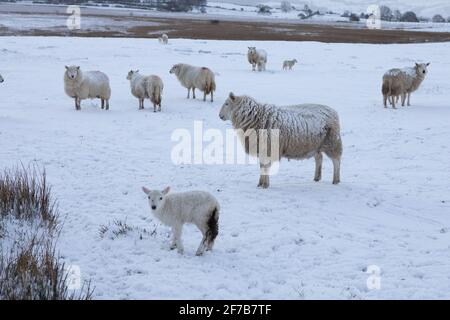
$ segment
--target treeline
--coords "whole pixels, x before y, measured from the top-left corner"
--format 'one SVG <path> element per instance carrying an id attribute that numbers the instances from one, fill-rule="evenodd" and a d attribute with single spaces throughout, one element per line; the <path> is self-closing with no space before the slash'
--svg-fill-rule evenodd
<path id="1" fill-rule="evenodd" d="M 207 4 L 207 0 L 98 0 L 94 1 L 82 0 L 38 0 L 33 2 L 52 4 L 79 5 L 94 5 L 98 4 L 104 6 L 106 6 L 110 4 L 115 5 L 120 5 L 133 8 L 139 8 L 156 9 L 162 11 L 186 12 L 190 11 L 194 9 L 198 9 L 204 11 Z"/>

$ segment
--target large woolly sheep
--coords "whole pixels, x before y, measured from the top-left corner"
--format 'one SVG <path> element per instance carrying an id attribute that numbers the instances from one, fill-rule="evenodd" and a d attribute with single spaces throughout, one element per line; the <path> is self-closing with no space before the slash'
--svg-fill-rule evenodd
<path id="1" fill-rule="evenodd" d="M 292 68 L 298 61 L 295 59 L 291 60 L 285 60 L 283 63 L 283 70 L 292 70 Z"/>
<path id="2" fill-rule="evenodd" d="M 202 233 L 203 237 L 201 242 L 197 250 L 196 255 L 202 255 L 205 250 L 212 250 L 216 236 L 218 235 L 218 225 L 220 205 L 214 196 L 207 192 L 201 191 L 195 191 L 176 193 L 169 193 L 171 187 L 168 187 L 162 191 L 157 190 L 153 190 L 143 187 L 142 189 L 147 196 L 153 215 L 164 224 L 172 228 L 173 235 L 171 249 L 177 248 L 178 253 L 183 254 L 184 249 L 181 237 L 183 225 L 187 223 L 191 223 L 197 226 Z"/>
<path id="3" fill-rule="evenodd" d="M 318 182 L 321 178 L 322 164 L 322 152 L 331 158 L 334 166 L 333 184 L 338 184 L 340 180 L 340 161 L 342 153 L 342 144 L 340 134 L 340 126 L 337 112 L 327 106 L 312 104 L 305 104 L 290 106 L 278 107 L 274 105 L 259 103 L 249 96 L 236 96 L 231 92 L 228 98 L 222 107 L 219 115 L 222 120 L 231 120 L 234 128 L 242 131 L 246 134 L 252 131 L 256 131 L 256 147 L 252 147 L 245 135 L 240 137 L 246 152 L 253 156 L 257 156 L 259 160 L 261 173 L 258 186 L 264 188 L 269 187 L 269 172 L 273 161 L 278 161 L 282 158 L 295 159 L 303 159 L 315 157 L 316 168 L 314 180 Z M 264 154 L 264 145 L 260 146 L 260 140 L 264 138 L 258 133 L 267 130 L 266 142 L 270 148 L 270 152 Z M 272 148 L 276 145 L 271 142 L 272 133 L 278 133 L 278 150 Z M 265 151 L 267 152 L 269 147 Z"/>
<path id="4" fill-rule="evenodd" d="M 186 64 L 179 63 L 173 66 L 170 71 L 170 74 L 175 74 L 182 85 L 183 86 L 188 89 L 188 93 L 187 98 L 190 98 L 190 91 L 192 88 L 193 95 L 193 99 L 196 99 L 195 92 L 196 88 L 204 92 L 204 96 L 203 101 L 207 101 L 206 100 L 207 93 L 211 95 L 211 102 L 213 102 L 213 94 L 216 89 L 215 77 L 213 72 L 209 68 L 203 67 L 197 67 Z"/>
<path id="5" fill-rule="evenodd" d="M 159 43 L 164 44 L 168 44 L 168 39 L 169 39 L 167 34 L 162 34 L 161 37 L 158 38 Z"/>
<path id="6" fill-rule="evenodd" d="M 257 50 L 256 47 L 248 47 L 248 53 L 247 55 L 248 61 L 252 66 L 252 71 L 255 71 L 256 65 L 258 69 L 258 71 L 266 71 L 267 55 L 266 51 L 261 49 Z"/>
<path id="7" fill-rule="evenodd" d="M 144 109 L 144 99 L 148 97 L 153 104 L 154 108 L 155 113 L 158 105 L 158 111 L 161 111 L 162 92 L 164 87 L 161 78 L 155 75 L 145 76 L 139 74 L 139 70 L 134 71 L 132 70 L 128 72 L 127 78 L 130 82 L 131 93 L 139 100 L 139 110 Z"/>
<path id="8" fill-rule="evenodd" d="M 421 64 L 416 63 L 414 67 L 410 67 L 401 69 L 392 69 L 385 73 L 383 77 L 382 93 L 384 106 L 387 107 L 387 101 L 388 99 L 395 109 L 395 103 L 400 95 L 402 99 L 402 106 L 404 106 L 407 99 L 407 105 L 410 106 L 410 94 L 418 89 L 425 78 L 428 72 L 427 68 L 431 63 Z"/>
<path id="9" fill-rule="evenodd" d="M 4 78 L 0 75 L 0 83 L 3 83 L 4 82 Z"/>
<path id="10" fill-rule="evenodd" d="M 101 108 L 104 109 L 109 110 L 109 101 L 111 94 L 111 89 L 107 75 L 99 71 L 90 71 L 82 72 L 79 66 L 65 66 L 66 70 L 64 76 L 64 85 L 65 93 L 70 97 L 75 99 L 75 106 L 76 110 L 81 110 L 81 100 L 88 99 L 88 98 L 93 99 L 97 98 L 101 99 Z"/>

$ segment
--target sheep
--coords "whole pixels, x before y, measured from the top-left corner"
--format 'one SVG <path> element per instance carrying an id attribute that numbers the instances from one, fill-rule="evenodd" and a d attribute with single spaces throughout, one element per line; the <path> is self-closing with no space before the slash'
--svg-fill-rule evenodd
<path id="1" fill-rule="evenodd" d="M 384 74 L 383 79 L 382 90 L 384 107 L 387 108 L 388 99 L 394 109 L 396 108 L 396 102 L 398 102 L 398 97 L 401 96 L 402 98 L 402 102 L 404 101 L 404 97 L 406 90 L 406 82 L 405 75 L 401 69 L 392 69 Z"/>
<path id="2" fill-rule="evenodd" d="M 425 63 L 421 64 L 415 63 L 415 66 L 402 69 L 402 70 L 406 75 L 406 86 L 407 102 L 407 106 L 410 106 L 410 99 L 411 93 L 418 89 L 425 78 L 428 72 L 427 68 L 431 63 Z M 404 106 L 404 100 L 402 104 Z"/>
<path id="3" fill-rule="evenodd" d="M 314 156 L 316 165 L 314 181 L 320 181 L 322 168 L 322 151 L 332 160 L 334 168 L 333 184 L 338 184 L 340 180 L 340 162 L 342 154 L 342 146 L 338 113 L 331 108 L 326 106 L 313 104 L 305 104 L 290 106 L 278 107 L 274 105 L 259 103 L 249 96 L 236 96 L 231 92 L 222 107 L 219 116 L 224 121 L 231 120 L 234 129 L 241 130 L 246 134 L 252 130 L 257 131 L 268 130 L 267 145 L 271 139 L 270 133 L 276 132 L 278 136 L 278 150 L 274 152 L 272 143 L 270 143 L 271 154 L 269 159 L 265 158 L 260 145 L 261 137 L 256 136 L 257 149 L 252 147 L 244 137 L 240 139 L 247 154 L 258 157 L 261 171 L 258 187 L 269 188 L 269 172 L 273 161 L 278 161 L 282 158 L 295 159 L 306 159 Z"/>
<path id="4" fill-rule="evenodd" d="M 139 70 L 134 71 L 129 71 L 127 76 L 127 80 L 130 80 L 131 93 L 137 98 L 139 99 L 139 110 L 144 109 L 144 99 L 148 97 L 153 104 L 155 113 L 158 105 L 158 111 L 161 111 L 162 92 L 164 87 L 161 78 L 155 75 L 145 76 L 139 74 Z"/>
<path id="5" fill-rule="evenodd" d="M 213 102 L 213 94 L 216 89 L 215 76 L 213 72 L 209 68 L 203 67 L 197 67 L 186 64 L 179 63 L 181 64 L 175 64 L 171 69 L 169 73 L 171 74 L 175 74 L 182 85 L 183 86 L 188 89 L 188 93 L 187 98 L 190 99 L 190 89 L 192 89 L 193 95 L 193 99 L 196 99 L 195 92 L 196 88 L 204 92 L 204 96 L 203 101 L 207 101 L 206 100 L 207 93 L 211 95 L 211 102 Z"/>
<path id="6" fill-rule="evenodd" d="M 0 73 L 0 83 L 3 83 L 4 81 L 4 79 Z"/>
<path id="7" fill-rule="evenodd" d="M 416 63 L 414 67 L 410 67 L 401 69 L 392 69 L 385 73 L 383 77 L 383 83 L 382 87 L 383 101 L 385 108 L 387 107 L 387 99 L 395 109 L 395 102 L 398 101 L 398 97 L 401 96 L 402 100 L 401 102 L 404 107 L 406 99 L 407 101 L 407 105 L 410 106 L 410 99 L 411 93 L 417 90 L 425 78 L 428 72 L 427 68 L 431 63 L 421 64 Z"/>
<path id="8" fill-rule="evenodd" d="M 219 228 L 218 224 L 220 207 L 216 198 L 208 192 L 200 191 L 194 191 L 174 193 L 169 193 L 170 186 L 161 191 L 157 190 L 151 190 L 145 187 L 142 187 L 143 192 L 147 195 L 152 214 L 164 224 L 172 228 L 173 237 L 172 238 L 171 250 L 176 248 L 179 254 L 183 254 L 184 250 L 181 238 L 183 225 L 186 223 L 191 223 L 197 226 L 202 233 L 203 237 L 195 255 L 199 256 L 203 254 L 206 249 L 208 251 L 213 249 L 214 242 L 218 234 Z"/>
<path id="9" fill-rule="evenodd" d="M 292 70 L 292 68 L 298 61 L 295 59 L 291 60 L 285 60 L 283 63 L 283 70 Z"/>
<path id="10" fill-rule="evenodd" d="M 99 71 L 90 71 L 82 72 L 79 66 L 65 66 L 66 70 L 64 76 L 64 85 L 65 93 L 70 97 L 75 99 L 75 106 L 76 110 L 81 110 L 81 100 L 89 98 L 91 99 L 100 98 L 101 100 L 101 108 L 104 109 L 109 110 L 109 101 L 111 94 L 111 89 L 107 75 Z"/>
<path id="11" fill-rule="evenodd" d="M 158 38 L 159 43 L 164 44 L 168 44 L 168 35 L 166 34 L 162 34 L 161 37 Z"/>
<path id="12" fill-rule="evenodd" d="M 252 66 L 252 71 L 256 71 L 255 70 L 256 65 L 258 67 L 258 71 L 265 71 L 266 69 L 267 58 L 267 54 L 265 50 L 259 49 L 261 50 L 257 50 L 256 47 L 248 47 L 248 53 L 247 55 L 248 61 Z"/>

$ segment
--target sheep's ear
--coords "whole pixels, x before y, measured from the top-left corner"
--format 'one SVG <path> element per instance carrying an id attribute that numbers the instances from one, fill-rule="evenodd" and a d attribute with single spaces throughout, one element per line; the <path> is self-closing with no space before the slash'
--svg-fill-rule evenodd
<path id="1" fill-rule="evenodd" d="M 148 195 L 150 192 L 150 190 L 148 188 L 144 187 L 142 187 L 143 192 Z"/>
<path id="2" fill-rule="evenodd" d="M 80 68 L 80 66 L 77 66 L 78 71 Z"/>
<path id="3" fill-rule="evenodd" d="M 66 65 L 65 68 L 67 70 L 70 68 Z"/>
<path id="4" fill-rule="evenodd" d="M 425 64 L 428 66 L 431 64 L 429 63 Z"/>
<path id="5" fill-rule="evenodd" d="M 139 71 L 140 70 L 136 70 L 135 73 L 138 73 Z"/>
<path id="6" fill-rule="evenodd" d="M 417 67 L 421 66 L 417 63 L 415 63 L 416 67 Z"/>
<path id="7" fill-rule="evenodd" d="M 232 101 L 235 101 L 236 97 L 233 92 L 230 92 L 229 97 Z"/>
<path id="8" fill-rule="evenodd" d="M 162 193 L 165 195 L 169 193 L 170 189 L 170 187 L 166 187 L 163 191 L 162 189 Z"/>

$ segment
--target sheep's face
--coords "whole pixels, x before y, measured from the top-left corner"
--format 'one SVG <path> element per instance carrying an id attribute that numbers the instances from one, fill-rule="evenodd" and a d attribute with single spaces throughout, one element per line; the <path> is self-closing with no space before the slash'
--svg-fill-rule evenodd
<path id="1" fill-rule="evenodd" d="M 127 79 L 127 80 L 131 80 L 134 74 L 136 74 L 140 71 L 138 70 L 135 71 L 131 70 L 128 72 Z"/>
<path id="2" fill-rule="evenodd" d="M 223 105 L 220 111 L 219 116 L 221 120 L 226 121 L 231 119 L 231 114 L 233 110 L 237 98 L 236 97 L 233 93 L 230 93 L 229 96 Z"/>
<path id="3" fill-rule="evenodd" d="M 295 63 L 299 62 L 295 59 L 292 61 Z"/>
<path id="4" fill-rule="evenodd" d="M 168 187 L 161 191 L 157 190 L 151 190 L 145 187 L 141 188 L 146 195 L 147 195 L 150 207 L 154 211 L 160 208 L 162 205 L 164 201 L 166 196 L 169 192 L 170 191 L 170 187 Z"/>
<path id="5" fill-rule="evenodd" d="M 80 67 L 78 66 L 66 66 L 66 72 L 67 78 L 68 78 L 73 80 L 77 78 L 80 71 Z"/>
<path id="6" fill-rule="evenodd" d="M 252 55 L 256 54 L 256 47 L 248 47 L 248 53 Z"/>
<path id="7" fill-rule="evenodd" d="M 171 74 L 177 74 L 175 75 L 179 74 L 180 66 L 181 65 L 177 64 L 173 66 L 169 72 Z"/>
<path id="8" fill-rule="evenodd" d="M 0 75 L 0 83 L 3 83 L 4 81 L 3 77 Z"/>
<path id="9" fill-rule="evenodd" d="M 426 63 L 420 64 L 416 63 L 415 69 L 416 67 L 416 73 L 421 76 L 426 76 L 428 72 L 427 69 L 427 68 L 430 64 L 431 63 Z"/>

